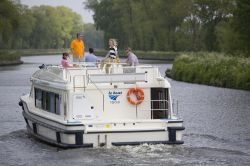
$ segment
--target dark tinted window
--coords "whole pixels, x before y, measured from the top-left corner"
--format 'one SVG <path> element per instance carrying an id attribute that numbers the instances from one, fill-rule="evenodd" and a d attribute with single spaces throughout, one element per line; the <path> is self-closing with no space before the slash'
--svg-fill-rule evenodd
<path id="1" fill-rule="evenodd" d="M 51 92 L 46 91 L 36 88 L 35 89 L 35 106 L 38 108 L 42 109 L 46 111 L 60 115 L 60 110 L 61 96 L 58 94 Z"/>

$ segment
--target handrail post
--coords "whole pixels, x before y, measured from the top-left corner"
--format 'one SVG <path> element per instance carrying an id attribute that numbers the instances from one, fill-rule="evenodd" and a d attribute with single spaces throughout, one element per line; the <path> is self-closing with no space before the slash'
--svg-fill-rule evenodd
<path id="1" fill-rule="evenodd" d="M 178 115 L 178 99 L 177 102 L 177 111 L 176 115 Z"/>

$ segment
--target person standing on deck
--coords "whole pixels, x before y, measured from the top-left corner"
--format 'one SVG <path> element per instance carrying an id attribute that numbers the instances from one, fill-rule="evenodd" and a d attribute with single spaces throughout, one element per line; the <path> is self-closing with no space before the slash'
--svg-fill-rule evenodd
<path id="1" fill-rule="evenodd" d="M 106 56 L 101 62 L 101 67 L 102 69 L 105 65 L 105 69 L 106 73 L 109 73 L 109 68 L 110 68 L 112 63 L 119 63 L 120 61 L 118 55 L 118 50 L 117 48 L 118 44 L 116 39 L 111 38 L 108 43 L 109 45 L 109 50 Z"/>
<path id="2" fill-rule="evenodd" d="M 84 55 L 85 45 L 83 39 L 83 34 L 81 33 L 77 33 L 77 38 L 72 41 L 70 45 L 71 50 L 73 57 L 73 62 L 80 62 L 84 61 Z"/>
<path id="3" fill-rule="evenodd" d="M 119 61 L 118 53 L 118 49 L 117 48 L 118 44 L 116 39 L 109 39 L 109 43 L 108 41 L 109 46 L 109 50 L 107 54 L 103 60 L 101 61 L 106 62 L 110 62 Z"/>

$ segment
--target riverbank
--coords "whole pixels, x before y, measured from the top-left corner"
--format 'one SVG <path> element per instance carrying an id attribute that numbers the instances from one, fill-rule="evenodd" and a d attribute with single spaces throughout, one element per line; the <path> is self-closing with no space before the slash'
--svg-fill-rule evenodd
<path id="1" fill-rule="evenodd" d="M 62 52 L 69 52 L 69 49 L 21 49 L 17 50 L 0 50 L 0 66 L 13 65 L 22 64 L 23 62 L 21 60 L 21 56 L 45 55 L 51 55 L 62 54 Z"/>
<path id="2" fill-rule="evenodd" d="M 70 52 L 70 50 L 68 49 L 20 49 L 22 50 L 18 50 L 21 54 L 22 56 L 26 56 L 41 55 L 51 55 L 62 54 L 64 52 Z"/>
<path id="3" fill-rule="evenodd" d="M 20 60 L 21 58 L 21 53 L 17 51 L 0 51 L 0 66 L 11 65 L 15 65 L 24 63 Z"/>
<path id="4" fill-rule="evenodd" d="M 3 65 L 9 65 L 20 64 L 23 62 L 20 60 L 21 56 L 46 55 L 52 55 L 61 54 L 64 52 L 70 52 L 70 50 L 68 49 L 22 49 L 18 50 L 1 50 L 0 53 L 0 66 Z M 172 62 L 175 58 L 179 56 L 181 54 L 178 52 L 171 52 L 151 51 L 134 51 L 134 52 L 138 57 L 139 59 L 152 60 L 161 60 L 168 61 Z M 98 50 L 98 49 L 94 51 L 96 55 L 102 57 L 106 56 L 107 52 L 107 50 Z M 125 52 L 126 51 L 122 50 L 120 51 L 119 52 L 119 57 L 124 58 L 125 56 Z"/>
<path id="5" fill-rule="evenodd" d="M 155 51 L 137 51 L 139 50 L 133 52 L 138 56 L 139 59 L 156 60 L 167 60 L 172 61 L 182 53 L 178 52 L 173 52 Z M 64 52 L 70 52 L 70 49 L 21 49 L 23 50 L 18 50 L 22 55 L 23 56 L 42 55 L 50 55 L 61 54 Z M 107 52 L 107 50 L 97 49 L 95 51 L 95 55 L 102 57 L 106 56 Z M 125 51 L 123 50 L 119 50 L 118 55 L 119 53 L 119 57 L 125 57 Z M 88 51 L 86 50 L 85 50 L 86 52 Z"/>
<path id="6" fill-rule="evenodd" d="M 167 76 L 172 78 L 175 80 L 201 84 L 230 88 L 237 89 L 250 90 L 250 58 L 234 57 L 226 56 L 222 54 L 212 53 L 195 53 L 193 54 L 184 54 L 175 59 L 173 65 L 172 70 L 167 70 L 166 73 Z"/>

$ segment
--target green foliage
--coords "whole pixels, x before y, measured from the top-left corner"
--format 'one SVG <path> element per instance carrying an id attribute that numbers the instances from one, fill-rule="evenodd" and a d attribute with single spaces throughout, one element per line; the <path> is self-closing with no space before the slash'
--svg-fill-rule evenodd
<path id="1" fill-rule="evenodd" d="M 142 50 L 146 51 L 150 50 L 167 51 L 225 51 L 236 56 L 243 53 L 247 56 L 249 55 L 250 46 L 250 31 L 249 33 L 250 21 L 250 1 L 248 0 L 159 0 L 155 1 L 147 0 L 128 0 L 124 1 L 116 0 L 87 0 L 86 2 L 87 8 L 94 11 L 94 19 L 98 29 L 105 31 L 105 42 L 110 38 L 117 38 L 119 42 L 120 47 L 130 46 L 137 50 Z"/>
<path id="2" fill-rule="evenodd" d="M 202 27 L 201 32 L 202 30 L 202 42 L 204 42 L 205 50 L 210 51 L 218 51 L 219 49 L 218 44 L 218 40 L 216 34 L 216 28 L 219 23 L 228 19 L 234 6 L 234 0 L 196 0 L 194 1 L 193 14 L 199 19 L 195 20 L 201 22 L 199 23 Z"/>
<path id="3" fill-rule="evenodd" d="M 222 51 L 235 56 L 242 55 L 246 57 L 250 56 L 250 0 L 156 0 L 158 1 L 147 0 L 85 0 L 86 7 L 94 11 L 94 16 L 95 26 L 90 24 L 84 25 L 81 16 L 75 13 L 71 9 L 64 7 L 38 6 L 31 9 L 18 3 L 21 1 L 4 0 L 0 0 L 0 49 L 39 48 L 68 48 L 71 41 L 79 31 L 84 32 L 86 43 L 86 47 L 103 48 L 108 46 L 107 42 L 109 38 L 118 38 L 119 50 L 129 46 L 135 50 L 152 51 L 178 52 L 187 51 Z"/>
<path id="4" fill-rule="evenodd" d="M 171 70 L 170 75 L 172 78 L 177 80 L 196 83 L 203 84 L 211 85 L 229 88 L 241 89 L 250 90 L 250 58 L 241 58 L 226 56 L 221 54 L 213 53 L 197 53 L 195 54 L 186 54 L 182 55 L 176 59 Z"/>
<path id="5" fill-rule="evenodd" d="M 30 8 L 27 7 L 18 3 L 19 1 L 6 0 L 2 0 L 0 3 L 0 49 L 27 49 L 31 48 L 40 49 L 47 49 L 54 48 L 52 49 L 63 48 L 69 48 L 70 42 L 75 37 L 77 32 L 84 32 L 87 41 L 85 46 L 99 47 L 103 47 L 103 34 L 95 29 L 94 25 L 86 25 L 84 28 L 84 24 L 80 15 L 75 13 L 70 9 L 66 7 L 61 6 L 57 7 L 45 6 L 38 6 Z M 95 43 L 89 41 L 93 39 Z"/>
<path id="6" fill-rule="evenodd" d="M 226 27 L 232 27 L 232 24 L 236 24 L 231 21 L 235 10 L 238 11 L 238 3 L 242 5 L 244 0 L 174 0 L 159 0 L 155 1 L 147 0 L 128 0 L 124 1 L 116 0 L 87 0 L 86 4 L 88 8 L 94 11 L 94 19 L 98 29 L 105 31 L 104 37 L 106 42 L 110 38 L 117 38 L 119 42 L 120 47 L 130 46 L 137 50 L 142 50 L 146 51 L 150 50 L 165 51 L 213 51 L 228 50 L 232 45 L 229 41 L 225 42 L 223 41 L 238 37 L 230 32 Z M 234 48 L 238 47 L 234 41 L 233 46 Z M 247 25 L 243 27 L 249 29 Z M 240 47 L 238 50 L 242 50 Z"/>
<path id="7" fill-rule="evenodd" d="M 15 51 L 0 51 L 0 65 L 5 63 L 7 62 L 20 61 L 21 54 L 19 53 L 21 52 Z"/>
<path id="8" fill-rule="evenodd" d="M 12 1 L 6 0 L 1 0 L 0 3 L 0 47 L 7 47 L 11 45 L 11 39 L 9 38 L 18 27 L 19 26 L 18 19 L 19 21 L 18 8 Z"/>
<path id="9" fill-rule="evenodd" d="M 236 7 L 233 13 L 234 15 L 234 16 L 232 20 L 232 25 L 234 29 L 234 33 L 235 31 L 238 35 L 240 42 L 241 40 L 240 44 L 238 44 L 243 52 L 250 54 L 250 16 L 250 1 L 248 0 L 236 0 L 237 5 L 237 9 Z"/>
<path id="10" fill-rule="evenodd" d="M 232 11 L 232 16 L 228 18 L 228 20 L 220 22 L 216 28 L 216 32 L 219 40 L 219 45 L 222 51 L 229 53 L 235 56 L 243 55 L 244 56 L 249 57 L 250 55 L 250 29 L 249 31 L 250 23 L 250 1 L 238 0 L 236 0 L 235 3 L 236 5 Z"/>
<path id="11" fill-rule="evenodd" d="M 39 7 L 35 7 L 31 8 L 31 12 L 33 16 L 35 19 L 35 23 L 31 36 L 32 36 L 31 43 L 30 41 L 31 48 L 61 48 L 66 47 L 68 46 L 71 39 L 75 37 L 77 31 L 82 31 L 83 27 L 83 23 L 80 16 L 69 9 L 65 7 L 55 7 L 45 6 L 41 6 Z"/>
<path id="12" fill-rule="evenodd" d="M 86 47 L 86 48 L 90 48 L 91 47 L 95 49 L 97 48 L 98 49 L 103 49 L 104 47 L 104 43 L 103 38 L 104 40 L 104 35 L 103 31 L 100 31 L 96 30 L 95 26 L 92 24 L 85 24 L 84 27 L 84 40 Z M 88 51 L 87 49 L 86 51 Z"/>
<path id="13" fill-rule="evenodd" d="M 134 1 L 130 0 L 123 1 L 117 0 L 88 0 L 86 3 L 88 8 L 94 10 L 94 19 L 98 29 L 104 30 L 105 34 L 104 38 L 106 42 L 110 38 L 117 38 L 119 42 L 119 47 L 133 46 L 134 49 L 147 51 L 149 50 L 176 51 L 176 43 L 175 36 L 171 34 L 174 33 L 176 29 L 181 23 L 184 18 L 187 14 L 191 0 L 182 1 L 184 0 L 178 0 L 174 1 L 170 0 L 160 0 L 156 1 L 146 0 L 138 0 Z"/>

